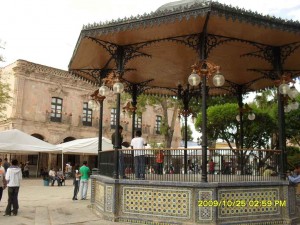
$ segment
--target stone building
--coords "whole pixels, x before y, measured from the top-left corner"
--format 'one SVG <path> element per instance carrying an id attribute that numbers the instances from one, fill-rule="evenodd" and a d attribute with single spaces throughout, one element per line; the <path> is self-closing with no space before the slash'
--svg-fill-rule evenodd
<path id="1" fill-rule="evenodd" d="M 12 103 L 7 107 L 6 114 L 8 116 L 0 121 L 0 130 L 17 129 L 53 144 L 57 144 L 81 138 L 98 137 L 98 131 L 99 109 L 93 111 L 88 104 L 90 94 L 98 87 L 76 78 L 66 71 L 21 60 L 17 61 L 5 67 L 0 70 L 1 79 L 10 84 L 11 88 Z M 163 138 L 160 134 L 160 129 L 162 118 L 162 111 L 160 107 L 156 106 L 147 106 L 141 117 L 137 116 L 136 128 L 142 129 L 144 138 L 149 142 L 153 141 L 161 143 Z M 114 130 L 116 113 L 115 104 L 115 97 L 113 93 L 104 100 L 103 136 L 110 138 Z M 57 154 L 41 154 L 41 167 L 61 167 L 61 155 Z M 131 137 L 131 119 L 128 114 L 121 114 L 121 124 L 124 128 L 123 134 L 125 141 L 130 141 Z M 64 155 L 64 162 L 80 163 L 86 157 L 77 155 Z M 178 147 L 180 143 L 180 124 L 177 120 L 173 140 L 173 147 Z M 28 155 L 24 156 L 10 156 L 13 157 L 19 157 L 22 162 L 29 161 L 32 165 L 36 165 L 37 159 L 37 155 Z M 89 162 L 92 167 L 96 164 L 96 157 L 89 157 Z M 172 116 L 172 110 L 170 109 L 170 113 Z"/>

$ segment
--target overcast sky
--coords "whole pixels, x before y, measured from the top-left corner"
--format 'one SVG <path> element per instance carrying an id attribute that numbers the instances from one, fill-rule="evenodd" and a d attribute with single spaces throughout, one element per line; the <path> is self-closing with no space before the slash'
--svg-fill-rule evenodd
<path id="1" fill-rule="evenodd" d="M 0 54 L 5 56 L 6 62 L 0 63 L 0 67 L 10 64 L 19 59 L 22 59 L 56 68 L 67 70 L 67 68 L 82 27 L 85 24 L 121 18 L 144 13 L 154 11 L 160 6 L 172 0 L 50 0 L 0 0 L 0 39 L 6 42 L 5 50 L 0 49 Z M 287 19 L 300 20 L 300 0 L 218 0 L 220 2 L 262 13 L 273 15 Z M 194 132 L 193 135 L 195 139 L 201 134 Z"/>
<path id="2" fill-rule="evenodd" d="M 0 67 L 12 63 L 18 59 L 22 59 L 49 66 L 66 70 L 83 24 L 98 22 L 154 11 L 163 4 L 170 2 L 170 0 L 53 0 L 49 1 L 43 0 L 0 0 L 0 5 L 1 9 L 0 16 L 0 39 L 6 42 L 5 50 L 0 49 L 0 54 L 4 55 L 6 59 L 6 63 L 0 63 Z M 260 12 L 264 14 L 269 14 L 288 19 L 300 20 L 300 0 L 233 0 L 219 0 L 221 2 Z"/>

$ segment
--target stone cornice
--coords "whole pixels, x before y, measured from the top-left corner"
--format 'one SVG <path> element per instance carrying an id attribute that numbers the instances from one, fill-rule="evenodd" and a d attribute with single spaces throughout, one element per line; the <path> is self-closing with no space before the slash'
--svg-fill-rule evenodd
<path id="1" fill-rule="evenodd" d="M 74 87 L 79 87 L 82 89 L 86 89 L 91 90 L 95 89 L 95 86 L 91 83 L 79 78 L 77 78 L 73 76 L 67 71 L 34 63 L 23 60 L 17 60 L 14 67 L 13 66 L 13 70 L 17 75 L 22 76 L 30 77 L 35 79 L 47 81 L 55 81 L 55 83 L 63 83 L 67 85 L 69 84 Z"/>

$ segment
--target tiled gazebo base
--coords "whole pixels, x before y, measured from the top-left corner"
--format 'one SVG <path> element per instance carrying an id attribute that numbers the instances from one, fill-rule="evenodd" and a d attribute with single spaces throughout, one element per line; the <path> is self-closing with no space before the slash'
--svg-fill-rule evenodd
<path id="1" fill-rule="evenodd" d="M 289 186 L 287 181 L 250 182 L 228 183 L 189 183 L 154 181 L 117 180 L 95 174 L 92 178 L 92 196 L 91 201 L 93 210 L 107 220 L 147 224 L 180 224 L 184 225 L 193 224 L 218 224 L 227 225 L 231 224 L 250 225 L 295 224 L 300 223 L 298 206 L 300 205 L 297 199 L 294 186 Z M 197 205 L 202 203 L 202 207 Z"/>

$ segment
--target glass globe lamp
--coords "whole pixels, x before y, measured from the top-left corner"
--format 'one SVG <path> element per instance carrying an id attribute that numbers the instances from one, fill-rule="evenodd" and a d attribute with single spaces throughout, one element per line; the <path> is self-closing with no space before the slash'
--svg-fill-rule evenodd
<path id="1" fill-rule="evenodd" d="M 299 107 L 299 103 L 297 101 L 293 101 L 290 105 L 290 108 L 293 110 L 297 110 Z"/>
<path id="2" fill-rule="evenodd" d="M 197 74 L 194 70 L 190 76 L 189 75 L 188 81 L 191 86 L 198 86 L 200 82 L 200 78 L 198 74 Z"/>
<path id="3" fill-rule="evenodd" d="M 236 118 L 237 121 L 240 122 L 240 115 L 237 115 Z"/>
<path id="4" fill-rule="evenodd" d="M 291 111 L 291 109 L 290 105 L 288 105 L 284 107 L 284 112 L 287 113 Z"/>
<path id="5" fill-rule="evenodd" d="M 248 119 L 252 121 L 255 119 L 255 114 L 252 112 L 248 114 Z"/>
<path id="6" fill-rule="evenodd" d="M 119 94 L 123 92 L 124 90 L 124 85 L 119 81 L 118 81 L 113 85 L 113 89 L 114 93 Z"/>
<path id="7" fill-rule="evenodd" d="M 97 106 L 97 104 L 94 100 L 90 99 L 92 100 L 89 100 L 88 104 L 88 108 L 93 109 L 91 110 L 96 110 Z"/>
<path id="8" fill-rule="evenodd" d="M 219 73 L 217 73 L 213 78 L 213 83 L 216 87 L 220 87 L 224 85 L 225 81 L 225 79 L 223 75 Z"/>
<path id="9" fill-rule="evenodd" d="M 287 94 L 288 94 L 288 95 L 291 99 L 295 99 L 298 95 L 299 93 L 295 87 L 293 85 L 289 90 Z"/>
<path id="10" fill-rule="evenodd" d="M 107 96 L 109 93 L 109 88 L 107 86 L 103 85 L 99 88 L 99 94 L 102 96 Z"/>
<path id="11" fill-rule="evenodd" d="M 285 83 L 284 83 L 280 85 L 279 88 L 279 92 L 284 95 L 288 94 L 290 89 L 289 85 Z"/>

